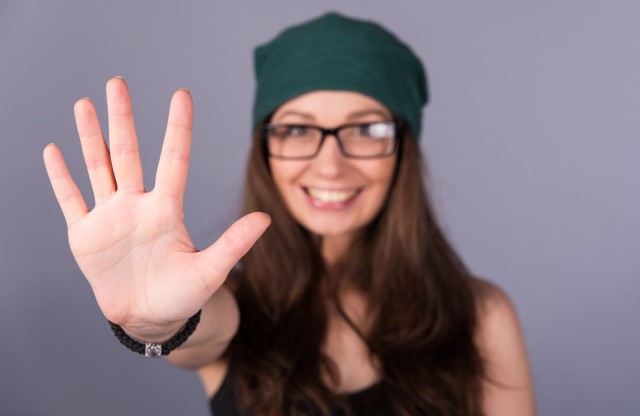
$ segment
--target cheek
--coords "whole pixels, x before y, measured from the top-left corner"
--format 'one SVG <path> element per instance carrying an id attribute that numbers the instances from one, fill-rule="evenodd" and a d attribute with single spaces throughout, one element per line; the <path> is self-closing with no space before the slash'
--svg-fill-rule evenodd
<path id="1" fill-rule="evenodd" d="M 280 189 L 287 176 L 287 171 L 286 167 L 281 162 L 270 159 L 268 163 L 273 180 L 277 187 L 280 191 Z"/>
<path id="2" fill-rule="evenodd" d="M 366 202 L 362 207 L 365 211 L 367 217 L 375 216 L 383 207 L 387 199 L 392 184 L 395 171 L 395 158 L 388 160 L 381 160 L 378 164 L 364 166 L 361 170 L 362 174 L 369 179 L 370 188 Z"/>
<path id="3" fill-rule="evenodd" d="M 304 166 L 300 163 L 292 161 L 285 162 L 277 160 L 270 160 L 269 163 L 272 177 L 276 188 L 287 204 L 293 189 L 291 185 L 296 179 L 301 176 L 304 170 Z"/>
<path id="4" fill-rule="evenodd" d="M 395 158 L 393 159 L 385 160 L 381 160 L 379 164 L 372 166 L 368 166 L 368 169 L 363 170 L 363 175 L 369 178 L 371 184 L 375 186 L 377 192 L 386 195 L 393 181 L 395 170 Z"/>

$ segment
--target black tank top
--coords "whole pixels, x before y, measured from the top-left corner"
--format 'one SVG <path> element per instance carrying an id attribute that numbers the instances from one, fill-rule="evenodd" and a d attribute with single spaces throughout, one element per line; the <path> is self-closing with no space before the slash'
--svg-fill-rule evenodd
<path id="1" fill-rule="evenodd" d="M 381 385 L 377 384 L 360 391 L 343 396 L 354 416 L 366 415 L 367 416 L 386 416 L 393 415 L 390 404 L 381 398 Z M 230 377 L 230 371 L 227 372 L 222 384 L 216 394 L 211 398 L 209 403 L 212 416 L 249 416 L 240 413 L 238 404 L 232 388 Z M 332 412 L 332 416 L 344 416 L 345 412 L 336 409 Z M 311 411 L 308 415 L 321 415 L 318 411 Z"/>

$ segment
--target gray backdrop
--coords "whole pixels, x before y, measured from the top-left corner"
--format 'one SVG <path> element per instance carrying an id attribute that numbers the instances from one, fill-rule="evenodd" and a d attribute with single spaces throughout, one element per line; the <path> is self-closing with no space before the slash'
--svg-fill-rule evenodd
<path id="1" fill-rule="evenodd" d="M 59 143 L 90 205 L 92 197 L 73 122 L 72 105 L 78 97 L 93 97 L 103 122 L 106 118 L 104 84 L 112 75 L 125 75 L 131 87 L 148 189 L 152 187 L 171 92 L 178 87 L 191 88 L 196 103 L 192 164 L 185 203 L 187 224 L 200 248 L 210 243 L 235 217 L 248 142 L 253 84 L 251 48 L 275 35 L 281 28 L 331 9 L 380 21 L 409 43 L 427 64 L 433 99 L 427 110 L 422 141 L 430 166 L 436 204 L 446 230 L 473 271 L 496 282 L 510 294 L 520 313 L 534 372 L 540 415 L 640 415 L 639 311 L 640 179 L 640 80 L 640 3 L 634 1 L 545 0 L 533 2 L 498 0 L 449 2 L 331 1 L 208 2 L 58 1 L 1 1 L 0 6 L 0 364 L 0 414 L 13 415 L 207 414 L 206 403 L 197 375 L 174 368 L 162 361 L 147 360 L 124 349 L 113 337 L 68 249 L 65 224 L 46 177 L 40 153 L 48 141 Z"/>

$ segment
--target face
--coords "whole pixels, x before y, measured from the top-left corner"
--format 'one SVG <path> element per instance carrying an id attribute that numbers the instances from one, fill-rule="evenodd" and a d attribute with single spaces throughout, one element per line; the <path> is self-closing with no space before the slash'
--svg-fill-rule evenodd
<path id="1" fill-rule="evenodd" d="M 269 163 L 275 184 L 291 214 L 297 222 L 314 234 L 329 238 L 334 237 L 349 238 L 359 229 L 370 223 L 383 206 L 392 181 L 397 155 L 371 159 L 353 159 L 344 157 L 341 153 L 336 138 L 330 134 L 325 140 L 316 156 L 309 160 L 285 160 L 270 158 Z M 360 93 L 345 91 L 315 91 L 290 100 L 278 108 L 270 122 L 274 124 L 302 124 L 330 128 L 352 123 L 363 123 L 393 120 L 390 111 L 377 101 Z"/>

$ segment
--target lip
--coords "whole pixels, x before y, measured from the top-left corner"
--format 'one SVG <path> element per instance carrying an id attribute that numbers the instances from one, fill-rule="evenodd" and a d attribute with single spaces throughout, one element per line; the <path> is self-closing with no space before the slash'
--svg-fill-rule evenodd
<path id="1" fill-rule="evenodd" d="M 311 205 L 316 208 L 330 210 L 342 210 L 347 208 L 353 204 L 359 197 L 363 188 L 334 188 L 312 187 L 303 186 L 301 189 L 304 196 Z M 353 192 L 353 195 L 344 200 L 336 201 L 338 200 L 331 201 L 321 200 L 311 195 L 310 188 L 313 188 L 316 192 L 325 192 L 346 193 Z"/>

